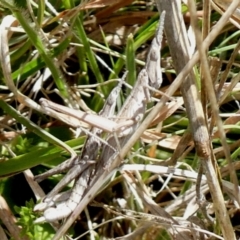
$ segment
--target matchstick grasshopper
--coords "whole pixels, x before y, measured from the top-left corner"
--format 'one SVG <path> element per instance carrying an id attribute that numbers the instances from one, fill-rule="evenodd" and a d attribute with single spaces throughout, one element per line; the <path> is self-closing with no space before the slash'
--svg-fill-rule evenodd
<path id="1" fill-rule="evenodd" d="M 59 189 L 53 191 L 49 193 L 44 201 L 45 205 L 44 219 L 50 222 L 65 218 L 70 216 L 65 224 L 61 228 L 54 238 L 55 240 L 60 238 L 64 232 L 66 232 L 76 218 L 89 202 L 94 197 L 105 182 L 122 162 L 123 159 L 119 157 L 119 152 L 134 131 L 137 131 L 137 128 L 145 113 L 147 101 L 150 101 L 152 91 L 149 89 L 157 89 L 161 86 L 162 78 L 160 67 L 160 61 L 161 57 L 160 53 L 165 12 L 162 12 L 160 19 L 160 23 L 153 40 L 148 54 L 145 68 L 140 71 L 135 85 L 120 111 L 114 120 L 107 119 L 106 116 L 95 116 L 95 118 L 86 113 L 81 112 L 63 107 L 59 109 L 58 106 L 42 99 L 42 104 L 51 111 L 56 110 L 68 114 L 75 118 L 77 113 L 77 118 L 94 126 L 92 134 L 86 143 L 82 155 L 77 161 L 81 167 L 81 160 L 96 160 L 96 164 L 89 164 L 86 168 L 79 170 L 75 176 L 70 178 L 75 178 L 74 186 L 67 200 L 56 206 L 54 202 L 54 196 L 58 193 Z M 90 158 L 88 149 L 92 149 L 91 145 L 99 145 L 99 138 L 93 135 L 99 135 L 99 131 L 105 131 L 110 134 L 105 140 L 107 144 L 103 144 L 100 155 L 96 151 Z M 75 167 L 70 166 L 69 175 L 74 175 Z M 66 177 L 60 183 L 61 187 L 66 185 Z M 36 209 L 41 209 L 37 204 Z M 106 125 L 102 124 L 105 121 Z"/>

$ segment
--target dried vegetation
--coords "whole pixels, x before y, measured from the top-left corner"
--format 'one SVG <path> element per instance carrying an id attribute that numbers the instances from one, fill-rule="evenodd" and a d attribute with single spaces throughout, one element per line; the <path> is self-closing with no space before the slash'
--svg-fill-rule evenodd
<path id="1" fill-rule="evenodd" d="M 61 180 L 62 174 L 51 176 L 40 184 L 36 183 L 33 176 L 53 168 L 76 153 L 80 155 L 87 133 L 91 126 L 70 118 L 67 124 L 46 115 L 39 104 L 39 99 L 43 97 L 63 105 L 89 113 L 98 113 L 112 89 L 126 70 L 129 72 L 126 82 L 130 85 L 134 85 L 138 72 L 143 68 L 151 40 L 155 33 L 159 18 L 156 2 L 162 11 L 166 10 L 165 29 L 161 53 L 161 68 L 163 76 L 163 84 L 154 97 L 155 101 L 148 105 L 148 109 L 144 121 L 133 136 L 137 136 L 120 169 L 103 187 L 76 220 L 68 232 L 68 237 L 86 239 L 238 239 L 240 192 L 238 176 L 240 143 L 239 136 L 239 40 L 239 1 L 211 1 L 161 0 L 154 1 L 112 0 L 68 1 L 29 1 L 13 1 L 1 0 L 0 5 L 0 16 L 1 20 L 0 33 L 1 62 L 0 75 L 0 138 L 1 144 L 0 161 L 0 207 L 0 239 L 58 239 L 54 231 L 60 226 L 51 226 L 47 223 L 39 225 L 32 223 L 39 215 L 33 211 L 33 206 Z M 124 86 L 117 102 L 117 113 L 131 90 Z M 66 188 L 70 189 L 73 185 L 69 184 Z"/>

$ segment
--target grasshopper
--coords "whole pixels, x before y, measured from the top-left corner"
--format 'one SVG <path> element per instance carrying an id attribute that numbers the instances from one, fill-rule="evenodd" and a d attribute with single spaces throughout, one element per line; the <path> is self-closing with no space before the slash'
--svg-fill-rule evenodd
<path id="1" fill-rule="evenodd" d="M 69 170 L 63 178 L 47 196 L 45 197 L 44 202 L 39 204 L 35 206 L 35 211 L 42 211 L 54 205 L 54 196 L 64 187 L 68 184 L 74 179 L 90 165 L 94 163 L 96 159 L 98 153 L 98 149 L 100 149 L 102 142 L 106 143 L 99 137 L 103 130 L 96 127 L 92 127 L 91 133 L 87 139 L 81 155 L 76 158 L 67 160 L 55 168 L 52 169 L 47 172 L 37 176 L 35 178 L 38 182 L 41 181 L 47 177 L 57 173 L 63 172 Z M 121 89 L 123 81 L 126 79 L 127 71 L 123 76 L 118 86 L 113 89 L 107 99 L 101 111 L 97 116 L 107 120 L 113 116 L 116 104 L 116 101 Z M 60 111 L 63 109 L 63 113 L 68 113 L 68 108 L 62 108 L 62 106 L 51 102 L 41 98 L 41 104 L 52 111 L 52 108 Z M 81 116 L 83 113 L 79 111 Z M 91 114 L 88 114 L 90 119 Z M 93 118 L 96 116 L 94 114 Z M 38 222 L 42 220 L 40 219 Z"/>
<path id="2" fill-rule="evenodd" d="M 105 121 L 106 119 L 107 123 L 115 123 L 109 119 L 113 116 L 116 104 L 116 100 L 120 92 L 122 85 L 125 80 L 127 73 L 127 71 L 123 76 L 119 84 L 112 90 L 110 94 L 106 100 L 104 105 L 102 109 L 98 115 L 93 115 L 77 110 L 66 108 L 58 104 L 52 102 L 45 99 L 40 99 L 42 106 L 49 111 L 53 112 L 53 109 L 60 111 L 66 115 L 73 113 L 72 110 L 76 113 L 75 117 L 82 120 L 81 116 L 84 114 L 88 115 L 90 120 L 86 122 L 94 126 L 96 122 L 96 117 L 99 121 L 99 124 L 104 121 Z M 106 143 L 102 139 L 98 139 L 104 129 L 105 123 L 101 129 L 99 125 L 92 128 L 91 132 L 86 132 L 90 135 L 86 141 L 83 152 L 82 152 L 81 156 L 73 159 L 69 159 L 56 167 L 44 173 L 34 177 L 37 182 L 40 182 L 46 178 L 57 173 L 60 173 L 69 170 L 72 166 L 78 164 L 81 160 L 81 164 L 85 164 L 92 163 L 90 159 L 95 160 L 96 156 L 89 157 L 88 151 L 93 153 L 93 152 L 97 153 L 96 149 L 100 147 L 100 142 Z M 60 118 L 60 120 L 65 121 L 65 116 Z M 108 130 L 109 132 L 113 124 L 112 124 Z M 54 116 L 58 115 L 55 111 Z M 66 122 L 68 124 L 68 118 Z"/>
<path id="3" fill-rule="evenodd" d="M 102 186 L 122 162 L 122 158 L 119 155 L 119 151 L 129 139 L 132 133 L 137 130 L 137 128 L 145 113 L 147 103 L 150 99 L 152 92 L 148 89 L 151 88 L 157 89 L 161 86 L 162 80 L 160 65 L 160 61 L 161 57 L 160 53 L 165 12 L 162 12 L 160 19 L 160 23 L 155 36 L 150 47 L 145 68 L 139 73 L 136 83 L 117 116 L 115 121 L 115 126 L 106 140 L 107 144 L 103 146 L 102 151 L 95 165 L 90 166 L 76 178 L 75 183 L 70 198 L 65 202 L 55 208 L 49 208 L 44 212 L 44 216 L 47 221 L 55 221 L 70 216 L 65 223 L 59 230 L 53 239 L 55 240 L 60 238 L 67 230 L 89 202 L 97 193 Z M 125 119 L 131 119 L 128 121 Z"/>

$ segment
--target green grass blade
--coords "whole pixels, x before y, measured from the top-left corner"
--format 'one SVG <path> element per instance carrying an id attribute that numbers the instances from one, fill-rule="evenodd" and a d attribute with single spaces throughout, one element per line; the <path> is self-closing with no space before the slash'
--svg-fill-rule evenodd
<path id="1" fill-rule="evenodd" d="M 45 0 L 40 0 L 38 1 L 38 5 L 37 20 L 39 25 L 41 26 L 42 23 L 44 19 L 45 4 Z"/>
<path id="2" fill-rule="evenodd" d="M 148 40 L 154 36 L 158 22 L 158 17 L 157 20 L 153 21 L 152 19 L 141 28 L 141 33 L 139 29 L 137 34 L 136 32 L 136 36 L 134 40 L 133 47 L 134 51 L 135 51 L 143 44 Z M 122 59 L 118 59 L 114 67 L 114 70 L 115 74 L 110 74 L 109 79 L 116 78 L 116 75 L 118 75 L 122 69 L 125 63 L 126 62 Z M 126 50 L 125 53 L 126 55 Z"/>
<path id="3" fill-rule="evenodd" d="M 14 108 L 10 106 L 5 102 L 1 99 L 0 100 L 0 106 L 4 111 L 15 119 L 17 120 L 17 122 L 22 124 L 30 130 L 46 141 L 55 145 L 59 146 L 64 149 L 66 149 L 66 145 L 61 141 L 57 138 L 52 135 L 26 118 L 21 114 L 17 112 Z"/>
<path id="4" fill-rule="evenodd" d="M 57 158 L 62 158 L 63 150 L 61 149 L 62 148 L 50 146 L 52 147 L 48 147 L 33 151 L 29 153 L 23 154 L 10 159 L 10 160 L 3 162 L 0 163 L 0 177 L 6 177 L 6 176 L 21 172 L 25 170 L 54 159 Z M 69 147 L 76 148 L 80 146 L 82 142 L 78 139 L 74 139 L 74 140 L 67 141 L 66 143 Z"/>
<path id="5" fill-rule="evenodd" d="M 16 17 L 28 36 L 30 40 L 35 47 L 36 48 L 43 59 L 47 66 L 50 70 L 52 74 L 54 80 L 64 100 L 65 99 L 69 97 L 69 95 L 67 89 L 67 87 L 64 79 L 63 78 L 59 69 L 56 65 L 47 48 L 44 44 L 39 35 L 35 30 L 33 26 L 31 26 L 25 16 L 19 11 L 13 10 L 13 12 L 15 16 Z"/>
<path id="6" fill-rule="evenodd" d="M 14 72 L 12 73 L 12 77 L 13 81 L 19 80 L 17 81 L 19 81 L 23 80 L 32 75 L 36 73 L 37 71 L 46 66 L 46 62 L 45 62 L 43 57 L 38 57 L 38 58 L 26 63 L 20 68 Z M 59 55 L 64 49 L 68 47 L 71 40 L 70 38 L 65 38 L 57 47 L 53 49 L 51 58 L 53 58 Z"/>
<path id="7" fill-rule="evenodd" d="M 133 39 L 133 35 L 131 33 L 128 37 L 127 41 L 126 54 L 127 59 L 126 60 L 126 67 L 128 71 L 127 80 L 128 83 L 133 86 L 136 80 L 136 71 L 135 54 L 134 43 Z M 128 88 L 127 93 L 130 94 L 131 90 L 129 89 Z"/>
<path id="8" fill-rule="evenodd" d="M 90 66 L 98 83 L 103 83 L 104 81 L 100 70 L 97 63 L 94 53 L 91 48 L 86 34 L 81 20 L 78 16 L 76 19 L 75 26 L 77 33 L 77 34 L 81 40 L 81 44 L 82 43 L 84 47 L 85 53 L 89 61 Z M 103 96 L 108 96 L 108 92 L 107 87 L 103 88 L 104 87 L 99 87 L 99 90 L 105 95 Z"/>

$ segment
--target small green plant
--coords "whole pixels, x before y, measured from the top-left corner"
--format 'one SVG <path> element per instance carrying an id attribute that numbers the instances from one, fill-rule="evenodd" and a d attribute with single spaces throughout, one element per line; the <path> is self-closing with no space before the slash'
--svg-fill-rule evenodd
<path id="1" fill-rule="evenodd" d="M 44 224 L 38 225 L 33 223 L 36 218 L 36 213 L 33 212 L 34 202 L 32 199 L 28 202 L 26 202 L 26 206 L 19 207 L 17 206 L 13 207 L 19 216 L 17 220 L 18 220 L 17 224 L 22 227 L 22 233 L 21 231 L 22 236 L 26 236 L 30 239 L 44 240 L 48 240 L 52 239 L 54 235 L 54 231 L 49 224 Z"/>

